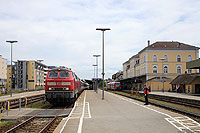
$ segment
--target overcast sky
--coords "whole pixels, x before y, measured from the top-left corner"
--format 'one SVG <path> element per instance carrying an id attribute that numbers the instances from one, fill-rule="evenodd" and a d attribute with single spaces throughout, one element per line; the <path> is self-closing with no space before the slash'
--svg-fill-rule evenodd
<path id="1" fill-rule="evenodd" d="M 10 59 L 10 46 L 4 41 L 9 40 L 16 40 L 19 42 L 13 46 L 13 60 L 20 60 L 24 59 L 29 60 L 34 60 L 43 59 L 45 65 L 54 65 L 59 66 L 63 65 L 71 68 L 82 78 L 92 79 L 94 70 L 92 66 L 95 62 L 94 54 L 102 54 L 102 33 L 94 29 L 101 27 L 111 28 L 111 31 L 105 31 L 105 67 L 106 79 L 119 70 L 122 70 L 122 63 L 123 63 L 146 46 L 147 46 L 147 40 L 149 40 L 153 43 L 157 41 L 178 41 L 196 46 L 200 46 L 200 0 L 0 0 L 0 54 L 5 58 Z M 100 67 L 99 72 L 100 77 L 101 66 L 102 62 L 100 57 L 99 62 Z"/>

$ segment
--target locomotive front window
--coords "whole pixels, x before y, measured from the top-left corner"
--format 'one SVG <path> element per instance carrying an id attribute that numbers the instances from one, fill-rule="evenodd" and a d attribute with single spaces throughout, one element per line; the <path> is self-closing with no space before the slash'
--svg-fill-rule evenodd
<path id="1" fill-rule="evenodd" d="M 60 78 L 69 78 L 69 73 L 65 71 L 61 71 L 60 74 Z"/>
<path id="2" fill-rule="evenodd" d="M 56 71 L 52 71 L 50 72 L 48 77 L 51 78 L 57 78 L 58 76 L 58 72 Z"/>
<path id="3" fill-rule="evenodd" d="M 120 83 L 116 83 L 116 87 L 119 87 L 120 85 Z"/>

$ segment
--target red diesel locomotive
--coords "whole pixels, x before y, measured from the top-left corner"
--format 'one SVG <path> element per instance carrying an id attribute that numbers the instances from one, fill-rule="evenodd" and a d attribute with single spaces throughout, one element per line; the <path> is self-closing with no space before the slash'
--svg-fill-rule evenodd
<path id="1" fill-rule="evenodd" d="M 57 68 L 49 71 L 48 72 L 45 83 L 45 92 L 46 100 L 51 103 L 53 104 L 62 103 L 67 103 L 73 101 L 82 90 L 81 87 L 81 82 L 80 80 L 75 73 L 68 69 L 64 68 Z"/>

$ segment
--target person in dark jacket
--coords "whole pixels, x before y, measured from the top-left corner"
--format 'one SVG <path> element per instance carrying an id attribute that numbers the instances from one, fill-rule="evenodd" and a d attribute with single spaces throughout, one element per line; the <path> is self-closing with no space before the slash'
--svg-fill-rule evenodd
<path id="1" fill-rule="evenodd" d="M 145 100 L 145 104 L 143 105 L 148 105 L 148 97 L 149 91 L 147 87 L 146 88 L 146 84 L 144 84 L 144 92 Z"/>

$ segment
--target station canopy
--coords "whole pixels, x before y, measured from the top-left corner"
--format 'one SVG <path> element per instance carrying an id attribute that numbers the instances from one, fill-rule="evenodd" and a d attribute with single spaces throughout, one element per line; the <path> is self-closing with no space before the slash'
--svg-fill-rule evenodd
<path id="1" fill-rule="evenodd" d="M 191 62 L 186 62 L 186 68 L 189 69 L 200 69 L 200 59 L 196 59 L 198 60 L 189 61 Z"/>

